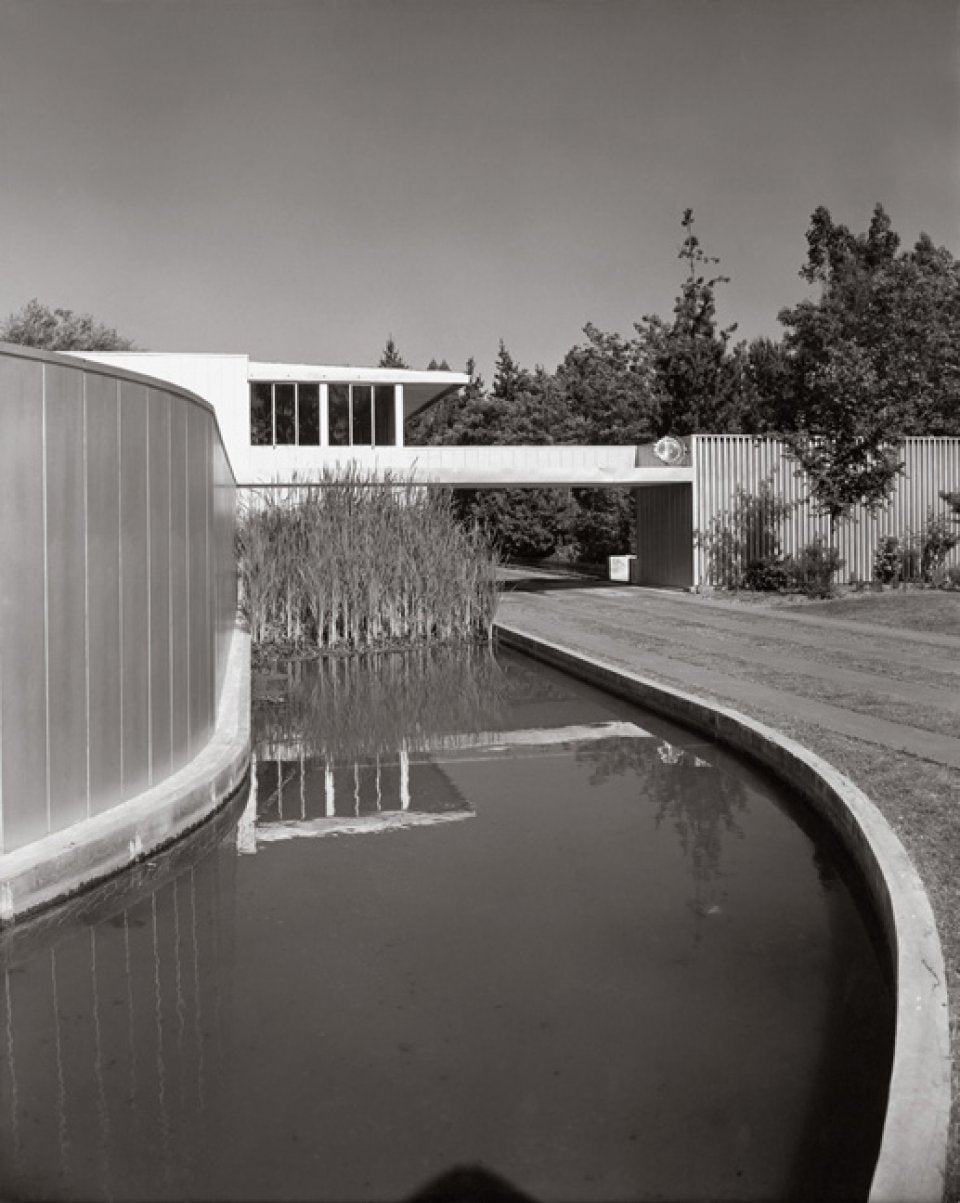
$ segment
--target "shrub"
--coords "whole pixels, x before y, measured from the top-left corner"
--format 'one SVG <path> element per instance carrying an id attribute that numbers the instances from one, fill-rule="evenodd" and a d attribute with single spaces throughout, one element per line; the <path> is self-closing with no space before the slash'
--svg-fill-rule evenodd
<path id="1" fill-rule="evenodd" d="M 790 587 L 791 581 L 787 564 L 783 560 L 762 559 L 748 561 L 743 574 L 743 588 L 759 592 L 782 592 Z"/>
<path id="2" fill-rule="evenodd" d="M 934 571 L 943 566 L 947 556 L 960 541 L 960 534 L 954 533 L 946 516 L 942 514 L 936 514 L 931 507 L 927 512 L 926 519 L 921 537 L 920 558 L 920 571 L 922 579 L 932 583 Z"/>
<path id="3" fill-rule="evenodd" d="M 458 493 L 454 502 L 457 515 L 466 528 L 479 527 L 487 540 L 505 559 L 538 560 L 551 555 L 565 536 L 569 525 L 571 504 L 568 491 L 533 489 L 484 489 Z"/>
<path id="4" fill-rule="evenodd" d="M 576 542 L 576 554 L 579 561 L 593 564 L 603 562 L 608 556 L 622 554 L 632 548 L 635 540 L 635 501 L 628 490 L 593 489 L 574 491 L 575 508 L 570 523 L 570 532 Z"/>
<path id="5" fill-rule="evenodd" d="M 952 565 L 947 568 L 947 577 L 951 587 L 954 588 L 960 589 L 960 565 Z"/>
<path id="6" fill-rule="evenodd" d="M 830 597 L 833 593 L 833 577 L 842 567 L 844 562 L 836 548 L 826 545 L 821 538 L 817 538 L 802 548 L 796 556 L 788 557 L 784 564 L 792 586 L 801 590 L 809 597 Z"/>
<path id="7" fill-rule="evenodd" d="M 874 554 L 873 567 L 873 580 L 888 584 L 900 579 L 903 568 L 903 551 L 899 537 L 892 535 L 886 535 L 882 539 Z"/>
<path id="8" fill-rule="evenodd" d="M 713 584 L 735 589 L 765 587 L 747 582 L 775 581 L 780 579 L 779 568 L 783 562 L 780 552 L 780 532 L 784 519 L 795 509 L 795 503 L 786 501 L 775 492 L 772 479 L 765 479 L 759 486 L 756 495 L 742 488 L 737 490 L 731 509 L 723 511 L 715 516 L 706 532 L 698 533 L 699 544 L 707 553 L 708 580 Z"/>

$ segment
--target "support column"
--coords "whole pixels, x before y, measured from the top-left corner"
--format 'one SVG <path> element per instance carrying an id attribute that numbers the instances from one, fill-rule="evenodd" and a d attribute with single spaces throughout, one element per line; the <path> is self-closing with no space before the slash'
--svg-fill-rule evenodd
<path id="1" fill-rule="evenodd" d="M 401 383 L 394 385 L 394 414 L 395 436 L 395 444 L 398 448 L 404 446 L 404 420 L 403 387 Z"/>
<path id="2" fill-rule="evenodd" d="M 329 385 L 325 382 L 321 382 L 319 386 L 319 414 L 320 436 L 320 447 L 329 447 Z"/>

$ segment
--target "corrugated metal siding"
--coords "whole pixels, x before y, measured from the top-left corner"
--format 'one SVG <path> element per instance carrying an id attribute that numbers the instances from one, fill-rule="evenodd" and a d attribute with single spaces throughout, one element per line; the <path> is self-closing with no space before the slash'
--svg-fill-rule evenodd
<path id="1" fill-rule="evenodd" d="M 693 583 L 693 551 L 691 538 L 693 509 L 692 488 L 687 484 L 665 484 L 636 489 L 637 521 L 637 584 L 689 588 Z"/>
<path id="2" fill-rule="evenodd" d="M 209 738 L 236 612 L 233 477 L 212 410 L 186 395 L 121 373 L 18 348 L 0 350 L 0 697 L 0 851 L 10 851 L 111 807 L 163 778 Z"/>
<path id="3" fill-rule="evenodd" d="M 826 539 L 830 531 L 827 517 L 819 515 L 809 498 L 807 482 L 778 440 L 731 435 L 698 435 L 692 439 L 695 480 L 694 531 L 706 532 L 715 516 L 731 508 L 738 487 L 755 494 L 763 481 L 770 480 L 781 498 L 799 503 L 780 529 L 783 553 L 792 554 L 819 535 Z M 902 537 L 921 531 L 929 509 L 946 515 L 950 510 L 938 495 L 941 490 L 960 490 L 960 438 L 909 438 L 903 445 L 905 471 L 898 479 L 887 507 L 872 514 L 863 507 L 856 507 L 852 519 L 841 527 L 838 543 L 844 563 L 840 579 L 871 579 L 874 551 L 887 533 Z M 708 583 L 706 556 L 702 548 L 695 549 L 696 583 Z M 960 564 L 960 548 L 955 548 L 946 562 Z"/>

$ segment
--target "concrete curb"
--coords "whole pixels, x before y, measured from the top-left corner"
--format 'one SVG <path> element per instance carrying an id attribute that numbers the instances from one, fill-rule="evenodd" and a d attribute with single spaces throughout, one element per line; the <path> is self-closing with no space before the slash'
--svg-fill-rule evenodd
<path id="1" fill-rule="evenodd" d="M 882 1141 L 869 1196 L 870 1203 L 939 1203 L 942 1199 L 951 1103 L 950 1033 L 945 971 L 932 908 L 918 874 L 899 840 L 878 809 L 860 789 L 820 757 L 779 732 L 736 711 L 498 622 L 494 628 L 501 643 L 559 667 L 586 681 L 704 733 L 760 763 L 800 793 L 844 843 L 861 872 L 880 919 L 896 977 L 895 1047 Z"/>
<path id="2" fill-rule="evenodd" d="M 120 805 L 0 857 L 0 927 L 4 927 L 32 913 L 63 900 L 143 860 L 196 827 L 228 801 L 246 777 L 250 756 L 250 638 L 244 631 L 234 629 L 213 735 L 199 753 L 172 776 Z"/>

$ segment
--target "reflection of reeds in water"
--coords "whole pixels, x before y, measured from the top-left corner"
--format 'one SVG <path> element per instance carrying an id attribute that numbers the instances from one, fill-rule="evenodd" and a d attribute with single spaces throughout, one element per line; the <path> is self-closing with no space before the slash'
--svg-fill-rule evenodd
<path id="1" fill-rule="evenodd" d="M 356 470 L 339 478 L 324 474 L 318 487 L 263 489 L 239 516 L 239 549 L 244 608 L 255 644 L 283 641 L 304 647 L 357 649 L 489 639 L 496 605 L 495 560 L 483 537 L 460 526 L 453 517 L 449 492 L 387 478 L 388 487 L 376 487 Z"/>
<path id="2" fill-rule="evenodd" d="M 495 727 L 505 696 L 505 677 L 490 648 L 484 644 L 455 648 L 420 648 L 401 653 L 376 653 L 363 657 L 330 657 L 317 660 L 289 662 L 282 666 L 283 702 L 255 705 L 255 738 L 259 745 L 296 744 L 304 753 L 340 761 L 396 753 L 402 747 L 412 752 L 429 743 L 431 747 L 442 746 L 443 738 Z"/>

